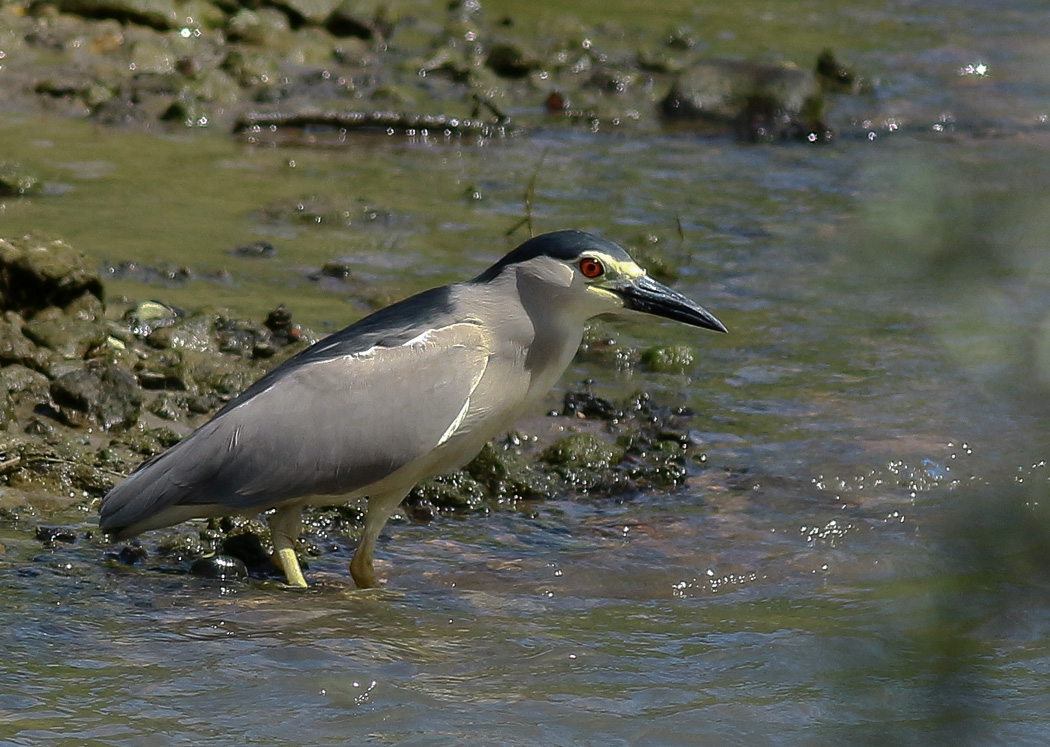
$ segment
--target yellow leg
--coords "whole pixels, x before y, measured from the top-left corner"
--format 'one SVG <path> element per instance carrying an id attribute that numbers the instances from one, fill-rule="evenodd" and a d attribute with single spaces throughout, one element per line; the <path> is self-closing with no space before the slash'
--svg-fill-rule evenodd
<path id="1" fill-rule="evenodd" d="M 303 575 L 296 555 L 294 549 L 290 548 L 281 548 L 275 552 L 276 562 L 285 574 L 288 585 L 294 587 L 303 588 L 307 588 L 307 583 Z"/>
<path id="2" fill-rule="evenodd" d="M 407 494 L 407 491 L 381 496 L 373 496 L 368 499 L 364 530 L 358 547 L 350 565 L 350 571 L 358 588 L 377 588 L 379 583 L 374 570 L 373 554 L 376 542 L 385 524 Z"/>
<path id="3" fill-rule="evenodd" d="M 299 534 L 301 523 L 301 510 L 299 506 L 280 507 L 269 519 L 270 530 L 275 550 L 274 559 L 275 564 L 285 573 L 287 583 L 292 587 L 306 588 L 307 584 L 300 567 L 294 548 Z"/>

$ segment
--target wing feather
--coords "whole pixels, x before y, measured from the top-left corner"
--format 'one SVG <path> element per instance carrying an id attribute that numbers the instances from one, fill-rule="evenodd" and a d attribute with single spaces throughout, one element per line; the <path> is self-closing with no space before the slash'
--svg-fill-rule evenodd
<path id="1" fill-rule="evenodd" d="M 457 322 L 391 347 L 375 346 L 361 352 L 316 360 L 289 368 L 285 375 L 271 378 L 267 388 L 252 388 L 250 396 L 232 402 L 214 418 L 164 454 L 149 460 L 103 499 L 101 528 L 113 532 L 141 524 L 172 506 L 223 506 L 233 510 L 262 508 L 302 496 L 352 494 L 427 455 L 453 435 L 470 407 L 469 399 L 485 371 L 489 357 L 479 326 Z"/>

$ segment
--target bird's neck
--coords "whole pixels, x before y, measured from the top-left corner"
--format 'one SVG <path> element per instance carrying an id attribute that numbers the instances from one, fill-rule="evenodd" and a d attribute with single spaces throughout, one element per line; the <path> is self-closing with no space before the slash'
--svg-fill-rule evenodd
<path id="1" fill-rule="evenodd" d="M 545 395 L 558 381 L 571 363 L 580 346 L 586 321 L 569 312 L 567 306 L 559 303 L 557 298 L 545 297 L 541 294 L 530 294 L 523 288 L 520 298 L 533 300 L 523 302 L 523 308 L 531 326 L 531 336 L 525 352 L 525 365 L 531 376 L 528 399 L 532 401 Z"/>

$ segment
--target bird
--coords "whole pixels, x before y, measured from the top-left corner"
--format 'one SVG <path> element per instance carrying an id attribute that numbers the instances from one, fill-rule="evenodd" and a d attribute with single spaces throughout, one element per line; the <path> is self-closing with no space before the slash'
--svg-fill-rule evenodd
<path id="1" fill-rule="evenodd" d="M 458 469 L 548 393 L 569 366 L 580 345 L 587 322 L 597 316 L 649 315 L 719 332 L 728 331 L 717 318 L 694 301 L 655 280 L 616 243 L 585 231 L 563 230 L 531 237 L 471 280 L 434 288 L 386 307 L 321 340 L 271 370 L 170 449 L 147 460 L 105 495 L 100 506 L 100 529 L 115 541 L 191 519 L 266 512 L 274 549 L 273 560 L 290 587 L 308 587 L 295 551 L 303 509 L 367 498 L 363 532 L 348 570 L 360 588 L 379 587 L 373 555 L 381 530 L 412 488 L 425 478 Z"/>

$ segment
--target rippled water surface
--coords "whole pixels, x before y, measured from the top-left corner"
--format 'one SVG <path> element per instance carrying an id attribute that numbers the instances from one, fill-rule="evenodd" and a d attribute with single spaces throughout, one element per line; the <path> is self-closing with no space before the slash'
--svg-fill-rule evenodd
<path id="1" fill-rule="evenodd" d="M 829 147 L 749 146 L 681 134 L 549 131 L 488 143 L 361 139 L 337 149 L 249 147 L 220 133 L 140 134 L 0 115 L 0 159 L 15 157 L 44 171 L 54 194 L 0 208 L 0 234 L 46 229 L 105 262 L 190 264 L 198 279 L 176 288 L 114 278 L 108 291 L 191 307 L 214 303 L 257 318 L 281 301 L 315 329 L 336 329 L 364 313 L 348 288 L 317 285 L 307 277 L 328 259 L 344 259 L 364 282 L 395 297 L 478 272 L 525 235 L 503 236 L 523 215 L 523 193 L 534 173 L 536 230 L 579 226 L 631 245 L 647 244 L 680 269 L 676 287 L 701 301 L 731 327 L 724 337 L 666 325 L 606 326 L 627 341 L 689 342 L 701 353 L 689 377 L 574 366 L 562 386 L 590 376 L 610 395 L 644 387 L 661 401 L 697 410 L 691 425 L 707 457 L 676 493 L 521 505 L 484 516 L 443 517 L 425 526 L 393 522 L 377 554 L 385 590 L 353 591 L 346 569 L 353 541 L 310 563 L 315 587 L 299 594 L 274 583 L 228 584 L 106 562 L 97 537 L 47 549 L 32 537 L 37 522 L 91 528 L 92 516 L 64 512 L 0 524 L 0 742 L 7 744 L 629 744 L 1043 744 L 1050 732 L 1050 525 L 1047 513 L 1047 405 L 1050 386 L 1050 153 L 1048 12 L 1041 2 L 988 5 L 930 1 L 871 8 L 836 3 L 834 14 L 803 3 L 775 27 L 798 33 L 803 53 L 820 37 L 879 81 L 878 95 L 839 105 L 839 140 Z M 344 219 L 300 224 L 268 218 L 267 207 L 314 199 L 337 207 Z M 273 259 L 234 258 L 233 247 L 268 240 L 279 250 Z M 746 49 L 748 23 L 737 17 L 718 43 Z"/>

